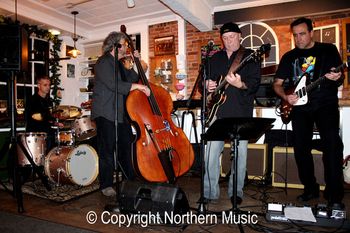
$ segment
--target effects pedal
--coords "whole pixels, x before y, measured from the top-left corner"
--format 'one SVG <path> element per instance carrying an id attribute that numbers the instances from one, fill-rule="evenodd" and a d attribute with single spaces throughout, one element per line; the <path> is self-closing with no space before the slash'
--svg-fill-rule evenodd
<path id="1" fill-rule="evenodd" d="M 318 204 L 314 207 L 312 211 L 316 219 L 316 222 L 305 221 L 301 220 L 291 220 L 286 217 L 284 213 L 285 207 L 296 207 L 295 205 L 291 204 L 272 203 L 268 203 L 266 217 L 267 221 L 282 222 L 289 222 L 293 221 L 299 224 L 319 226 L 336 228 L 339 227 L 343 229 L 350 229 L 350 222 L 346 218 L 346 211 L 344 206 L 340 205 L 334 205 L 330 207 L 325 204 Z"/>
<path id="2" fill-rule="evenodd" d="M 316 207 L 316 212 L 315 210 L 316 217 L 323 218 L 328 218 L 328 212 L 327 205 L 323 204 L 318 204 Z"/>

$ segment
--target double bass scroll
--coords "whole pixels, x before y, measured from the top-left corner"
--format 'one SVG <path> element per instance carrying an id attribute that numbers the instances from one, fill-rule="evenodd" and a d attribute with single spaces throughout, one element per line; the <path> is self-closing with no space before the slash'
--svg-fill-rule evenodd
<path id="1" fill-rule="evenodd" d="M 174 183 L 178 177 L 186 173 L 192 166 L 194 159 L 194 154 L 192 146 L 182 129 L 176 126 L 171 119 L 171 115 L 173 108 L 173 103 L 169 93 L 163 88 L 155 85 L 149 82 L 142 68 L 141 62 L 137 57 L 133 57 L 135 63 L 140 77 L 140 83 L 147 86 L 150 90 L 150 96 L 147 96 L 143 93 L 137 90 L 131 91 L 126 101 L 126 106 L 129 116 L 134 123 L 137 132 L 136 149 L 136 153 L 133 154 L 134 168 L 145 180 L 152 182 L 165 182 Z M 126 35 L 129 39 L 129 44 L 132 56 L 135 50 L 132 41 L 126 33 Z"/>

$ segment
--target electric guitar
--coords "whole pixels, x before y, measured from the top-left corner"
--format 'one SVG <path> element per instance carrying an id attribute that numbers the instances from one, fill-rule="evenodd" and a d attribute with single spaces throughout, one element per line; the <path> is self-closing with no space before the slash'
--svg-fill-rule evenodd
<path id="1" fill-rule="evenodd" d="M 205 123 L 208 127 L 209 126 L 215 118 L 215 116 L 219 107 L 226 101 L 226 97 L 225 91 L 229 85 L 226 79 L 225 78 L 226 74 L 225 76 L 221 76 L 218 82 L 218 84 L 214 91 L 208 94 L 207 99 L 206 110 L 207 108 L 206 115 L 206 119 Z M 270 44 L 263 44 L 260 48 L 253 52 L 242 60 L 238 65 L 237 67 L 232 69 L 232 65 L 231 67 L 227 74 L 232 72 L 235 73 L 241 69 L 247 62 L 253 59 L 256 62 L 261 60 L 261 56 L 263 55 L 270 50 L 271 46 Z"/>
<path id="2" fill-rule="evenodd" d="M 308 102 L 308 93 L 317 87 L 323 82 L 327 79 L 325 76 L 320 77 L 315 81 L 307 85 L 306 86 L 307 77 L 310 75 L 307 73 L 303 75 L 295 88 L 290 88 L 285 91 L 286 95 L 295 94 L 299 97 L 298 101 L 293 105 L 289 104 L 286 100 L 281 100 L 280 109 L 280 113 L 282 121 L 284 124 L 288 124 L 290 121 L 290 114 L 292 110 L 293 106 L 297 106 L 304 105 Z M 349 61 L 344 63 L 336 68 L 335 68 L 334 72 L 338 72 L 345 68 L 349 66 Z"/>

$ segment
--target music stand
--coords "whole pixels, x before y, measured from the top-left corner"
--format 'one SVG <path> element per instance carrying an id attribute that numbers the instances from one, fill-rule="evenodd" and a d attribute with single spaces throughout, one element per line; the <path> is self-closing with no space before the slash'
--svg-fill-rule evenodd
<path id="1" fill-rule="evenodd" d="M 249 118 L 228 118 L 218 119 L 211 125 L 207 131 L 203 136 L 204 140 L 209 141 L 220 141 L 231 140 L 231 154 L 233 157 L 234 167 L 234 171 L 232 171 L 234 176 L 233 187 L 233 211 L 238 213 L 237 202 L 237 175 L 235 174 L 237 170 L 238 152 L 238 146 L 239 140 L 248 140 L 252 142 L 256 142 L 265 132 L 273 127 L 272 123 L 276 120 L 272 118 L 255 118 L 251 117 Z"/>

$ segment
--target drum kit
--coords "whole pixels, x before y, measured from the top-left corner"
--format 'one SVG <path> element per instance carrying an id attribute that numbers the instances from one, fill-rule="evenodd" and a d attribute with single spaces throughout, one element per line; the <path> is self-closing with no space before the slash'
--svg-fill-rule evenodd
<path id="1" fill-rule="evenodd" d="M 37 166 L 44 168 L 44 171 L 49 180 L 58 186 L 69 184 L 76 185 L 87 186 L 94 182 L 98 175 L 98 156 L 94 148 L 87 144 L 82 144 L 87 140 L 96 136 L 96 126 L 89 116 L 82 116 L 81 109 L 77 107 L 63 105 L 58 107 L 51 113 L 56 121 L 56 125 L 51 127 L 56 130 L 55 137 L 55 141 L 57 146 L 52 149 L 46 155 L 46 144 L 47 134 L 42 132 L 18 133 L 21 141 L 25 148 L 28 152 Z M 19 166 L 26 166 L 31 165 L 20 147 L 18 150 L 18 160 Z M 63 123 L 64 127 L 59 127 L 59 122 Z"/>

